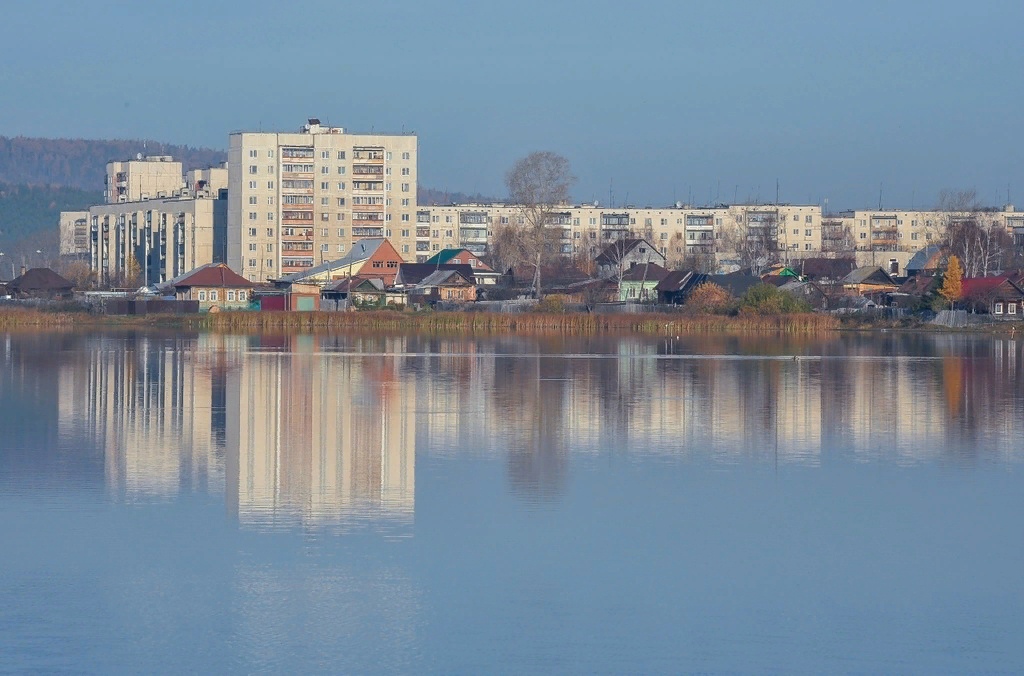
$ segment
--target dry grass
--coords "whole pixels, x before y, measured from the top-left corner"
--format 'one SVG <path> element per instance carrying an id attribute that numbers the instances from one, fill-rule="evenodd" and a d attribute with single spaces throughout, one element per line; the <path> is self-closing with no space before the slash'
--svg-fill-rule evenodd
<path id="1" fill-rule="evenodd" d="M 33 310 L 0 310 L 0 329 L 90 326 L 174 328 L 236 333 L 251 332 L 313 332 L 354 330 L 384 332 L 416 332 L 451 335 L 529 334 L 571 335 L 626 334 L 673 335 L 708 333 L 739 333 L 766 332 L 803 334 L 834 330 L 839 327 L 838 319 L 828 315 L 806 314 L 779 316 L 685 316 L 670 314 L 623 314 L 543 313 L 501 314 L 497 313 L 364 311 L 360 312 L 231 312 L 194 315 L 167 315 L 114 317 L 81 313 L 52 313 Z"/>

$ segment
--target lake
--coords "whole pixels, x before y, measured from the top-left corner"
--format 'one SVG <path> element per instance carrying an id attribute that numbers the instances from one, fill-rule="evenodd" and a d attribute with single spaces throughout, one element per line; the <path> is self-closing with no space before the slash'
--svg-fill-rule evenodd
<path id="1" fill-rule="evenodd" d="M 236 336 L 153 332 L 0 333 L 0 671 L 65 672 L 631 673 L 1018 672 L 1024 669 L 1024 340 L 961 335 L 837 334 L 833 337 L 495 338 L 342 335 Z"/>

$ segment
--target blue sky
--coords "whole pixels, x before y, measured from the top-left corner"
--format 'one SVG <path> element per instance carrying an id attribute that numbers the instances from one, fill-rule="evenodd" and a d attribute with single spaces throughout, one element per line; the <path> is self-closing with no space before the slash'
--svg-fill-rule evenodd
<path id="1" fill-rule="evenodd" d="M 1024 167 L 1021 145 L 1024 2 L 841 2 L 632 2 L 521 0 L 514 2 L 173 2 L 36 2 L 7 5 L 0 26 L 0 135 L 150 139 L 224 148 L 231 129 L 293 129 L 311 115 L 354 130 L 416 130 L 420 140 L 420 182 L 425 186 L 502 196 L 504 174 L 515 159 L 535 149 L 552 150 L 568 156 L 579 179 L 573 194 L 579 200 L 608 202 L 611 183 L 616 204 L 661 205 L 682 201 L 774 200 L 777 179 L 782 201 L 819 203 L 827 198 L 834 209 L 877 206 L 880 192 L 886 207 L 933 206 L 940 188 L 975 188 L 984 202 L 1024 201 Z"/>

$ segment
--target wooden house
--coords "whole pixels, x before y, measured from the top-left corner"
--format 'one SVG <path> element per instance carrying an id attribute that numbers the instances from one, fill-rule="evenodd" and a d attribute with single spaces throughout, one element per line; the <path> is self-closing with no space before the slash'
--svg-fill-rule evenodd
<path id="1" fill-rule="evenodd" d="M 172 289 L 176 300 L 187 300 L 198 301 L 200 310 L 205 311 L 229 309 L 248 309 L 254 284 L 236 273 L 222 263 L 211 263 L 199 267 L 162 285 L 163 288 Z"/>
<path id="2" fill-rule="evenodd" d="M 962 280 L 962 303 L 974 312 L 990 314 L 993 318 L 1011 320 L 1017 320 L 1024 319 L 1024 288 L 1012 280 L 1009 275 L 977 278 L 966 278 Z"/>

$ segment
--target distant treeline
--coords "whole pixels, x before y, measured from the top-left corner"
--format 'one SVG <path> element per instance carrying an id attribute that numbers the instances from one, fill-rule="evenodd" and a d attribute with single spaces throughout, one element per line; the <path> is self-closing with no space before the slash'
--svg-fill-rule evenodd
<path id="1" fill-rule="evenodd" d="M 0 251 L 4 251 L 9 255 L 39 249 L 44 249 L 55 255 L 59 238 L 57 225 L 60 211 L 84 210 L 89 206 L 102 201 L 102 192 L 98 190 L 87 190 L 71 187 L 43 185 L 11 185 L 0 183 Z"/>
<path id="2" fill-rule="evenodd" d="M 131 159 L 140 153 L 146 155 L 170 155 L 182 162 L 185 170 L 213 166 L 226 161 L 226 153 L 221 150 L 193 147 L 140 140 L 110 140 L 54 139 L 0 136 L 0 183 L 30 185 L 56 185 L 95 191 L 103 190 L 106 162 Z"/>

